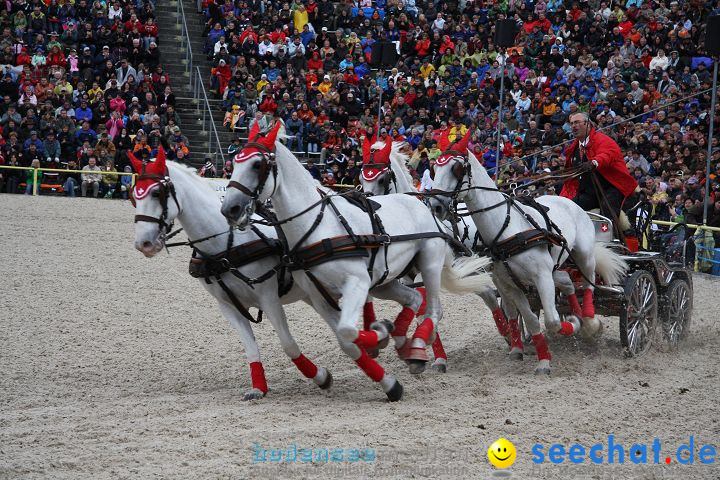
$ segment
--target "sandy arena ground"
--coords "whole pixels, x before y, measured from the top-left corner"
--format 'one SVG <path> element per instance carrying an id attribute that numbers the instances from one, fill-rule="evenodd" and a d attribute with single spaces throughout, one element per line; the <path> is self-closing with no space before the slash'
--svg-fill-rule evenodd
<path id="1" fill-rule="evenodd" d="M 488 463 L 487 448 L 500 437 L 507 437 L 519 449 L 515 464 L 509 470 L 515 478 L 720 478 L 720 461 L 705 466 L 698 461 L 699 446 L 711 444 L 719 448 L 718 369 L 720 362 L 720 330 L 718 320 L 718 281 L 696 276 L 695 308 L 691 339 L 679 353 L 656 349 L 644 358 L 626 361 L 621 354 L 616 318 L 604 319 L 605 332 L 597 348 L 569 340 L 553 343 L 554 375 L 548 379 L 533 376 L 534 357 L 521 363 L 510 362 L 486 307 L 475 297 L 444 297 L 446 313 L 441 329 L 450 360 L 449 373 L 412 376 L 390 350 L 383 353 L 380 361 L 405 384 L 405 399 L 394 405 L 341 353 L 325 324 L 304 304 L 288 307 L 292 330 L 307 357 L 330 369 L 336 379 L 333 389 L 326 393 L 301 377 L 281 349 L 267 321 L 255 328 L 271 390 L 264 400 L 244 403 L 242 395 L 249 385 L 249 373 L 240 342 L 205 290 L 186 273 L 189 251 L 181 248 L 148 260 L 133 248 L 132 206 L 122 201 L 0 195 L 0 315 L 0 478 L 8 478 L 390 478 L 490 478 L 496 469 Z M 662 443 L 661 463 L 670 453 L 671 465 L 602 464 L 532 464 L 531 447 L 539 442 L 547 453 L 552 444 L 607 445 L 609 433 L 622 445 Z M 376 460 L 370 462 L 252 461 L 254 443 L 263 448 L 373 448 Z M 693 465 L 679 465 L 674 451 L 694 435 L 695 457 Z M 378 317 L 394 318 L 398 306 L 377 303 Z"/>

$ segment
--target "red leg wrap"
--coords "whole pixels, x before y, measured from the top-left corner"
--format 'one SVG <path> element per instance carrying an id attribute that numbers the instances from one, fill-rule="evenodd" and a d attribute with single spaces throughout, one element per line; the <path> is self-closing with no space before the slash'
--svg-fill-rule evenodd
<path id="1" fill-rule="evenodd" d="M 305 377 L 310 379 L 314 378 L 317 374 L 318 369 L 314 363 L 308 359 L 302 354 L 296 358 L 291 360 Z"/>
<path id="2" fill-rule="evenodd" d="M 253 388 L 257 389 L 263 392 L 263 393 L 267 393 L 268 389 L 267 385 L 263 366 L 261 362 L 251 362 L 250 365 L 251 375 L 251 379 Z"/>
<path id="3" fill-rule="evenodd" d="M 363 307 L 363 330 L 370 330 L 370 325 L 376 321 L 376 315 L 375 317 L 374 307 L 372 302 L 366 302 Z"/>
<path id="4" fill-rule="evenodd" d="M 523 349 L 523 345 L 520 332 L 518 318 L 508 320 L 511 343 L 511 348 L 516 348 L 522 351 Z"/>
<path id="5" fill-rule="evenodd" d="M 358 336 L 354 342 L 357 345 L 364 348 L 374 348 L 378 346 L 378 341 L 379 341 L 377 332 L 373 331 L 359 331 Z"/>
<path id="6" fill-rule="evenodd" d="M 434 327 L 432 320 L 430 318 L 426 318 L 417 328 L 413 336 L 413 340 L 418 339 L 422 339 L 425 343 L 425 344 L 429 343 L 429 339 L 432 334 Z"/>
<path id="7" fill-rule="evenodd" d="M 582 312 L 582 316 L 592 318 L 595 316 L 595 312 L 593 300 L 593 291 L 588 288 L 584 292 L 583 299 Z"/>
<path id="8" fill-rule="evenodd" d="M 577 316 L 579 318 L 583 317 L 582 316 L 582 311 L 576 294 L 575 293 L 568 295 L 568 303 L 571 309 L 573 315 Z"/>
<path id="9" fill-rule="evenodd" d="M 575 328 L 572 323 L 568 322 L 560 322 L 560 331 L 558 332 L 560 335 L 564 335 L 568 337 L 574 333 L 575 333 Z"/>
<path id="10" fill-rule="evenodd" d="M 414 319 L 415 313 L 412 309 L 408 307 L 404 307 L 400 313 L 399 313 L 394 322 L 394 330 L 392 334 L 394 336 L 405 336 L 411 323 Z"/>
<path id="11" fill-rule="evenodd" d="M 374 360 L 368 356 L 367 352 L 361 349 L 361 354 L 359 358 L 355 362 L 373 381 L 378 382 L 384 377 L 384 371 L 382 367 Z"/>
<path id="12" fill-rule="evenodd" d="M 492 311 L 492 315 L 497 327 L 498 331 L 501 336 L 507 336 L 509 333 L 509 328 L 508 323 L 502 308 L 498 308 Z"/>
<path id="13" fill-rule="evenodd" d="M 551 360 L 551 356 L 544 334 L 540 333 L 532 336 L 532 341 L 536 349 L 537 355 L 539 360 Z"/>
<path id="14" fill-rule="evenodd" d="M 442 342 L 441 342 L 439 334 L 436 334 L 436 338 L 432 344 L 433 353 L 436 359 L 439 358 L 448 359 L 444 349 Z"/>
<path id="15" fill-rule="evenodd" d="M 419 308 L 418 308 L 416 316 L 419 317 L 425 314 L 426 308 L 426 291 L 425 287 L 418 287 L 416 290 L 421 293 L 422 297 L 422 302 Z"/>

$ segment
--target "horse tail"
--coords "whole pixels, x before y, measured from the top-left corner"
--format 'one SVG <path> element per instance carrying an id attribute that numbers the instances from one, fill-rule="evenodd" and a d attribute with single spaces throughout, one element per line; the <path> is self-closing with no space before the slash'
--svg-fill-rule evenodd
<path id="1" fill-rule="evenodd" d="M 622 259 L 620 255 L 612 250 L 609 246 L 601 243 L 595 243 L 594 252 L 596 263 L 596 271 L 607 285 L 617 285 L 621 284 L 621 279 L 626 273 L 629 267 L 626 261 Z"/>
<path id="2" fill-rule="evenodd" d="M 490 272 L 490 268 L 492 264 L 492 260 L 487 257 L 482 257 L 475 255 L 468 257 L 462 257 L 455 259 L 450 248 L 447 248 L 445 255 L 445 261 L 441 278 L 441 285 L 443 289 L 451 293 L 460 294 L 479 292 L 493 285 Z"/>

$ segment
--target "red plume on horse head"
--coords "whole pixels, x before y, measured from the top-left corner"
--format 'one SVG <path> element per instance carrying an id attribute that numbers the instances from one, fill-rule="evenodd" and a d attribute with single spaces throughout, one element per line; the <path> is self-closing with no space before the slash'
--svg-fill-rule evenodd
<path id="1" fill-rule="evenodd" d="M 465 155 L 468 148 L 468 145 L 471 134 L 471 130 L 469 127 L 463 138 L 457 141 L 450 146 L 449 150 L 453 150 Z"/>
<path id="2" fill-rule="evenodd" d="M 436 166 L 442 166 L 448 163 L 453 158 L 461 160 L 466 159 L 469 140 L 471 135 L 471 129 L 468 129 L 463 138 L 455 142 L 451 145 L 449 145 L 449 140 L 444 132 L 442 135 L 446 137 L 444 142 L 445 148 L 441 148 L 443 154 L 440 155 L 436 161 Z M 459 153 L 460 157 L 457 157 Z"/>
<path id="3" fill-rule="evenodd" d="M 248 143 L 234 158 L 234 163 L 241 163 L 249 159 L 254 157 L 263 150 L 266 151 L 274 151 L 275 142 L 279 131 L 282 126 L 281 122 L 277 121 L 273 127 L 267 135 L 261 136 L 257 122 L 251 127 L 248 138 Z M 263 148 L 258 148 L 259 145 Z"/>
<path id="4" fill-rule="evenodd" d="M 362 149 L 362 158 L 364 164 L 375 163 L 375 162 L 372 158 L 372 146 L 377 140 L 377 134 L 372 132 L 375 130 L 371 126 L 371 130 L 367 132 L 363 142 Z M 370 138 L 371 133 L 372 137 Z"/>
<path id="5" fill-rule="evenodd" d="M 136 172 L 142 175 L 155 176 L 167 176 L 166 154 L 161 144 L 159 145 L 157 155 L 154 162 L 144 162 L 136 157 L 131 151 L 126 154 L 130 160 L 133 167 Z M 139 177 L 135 184 L 134 191 L 134 195 L 136 199 L 143 199 L 158 183 L 157 178 L 145 178 Z"/>
<path id="6" fill-rule="evenodd" d="M 390 155 L 392 148 L 393 138 L 388 135 L 386 139 L 385 146 L 381 149 L 374 152 L 373 158 L 375 163 L 382 164 L 390 164 Z"/>

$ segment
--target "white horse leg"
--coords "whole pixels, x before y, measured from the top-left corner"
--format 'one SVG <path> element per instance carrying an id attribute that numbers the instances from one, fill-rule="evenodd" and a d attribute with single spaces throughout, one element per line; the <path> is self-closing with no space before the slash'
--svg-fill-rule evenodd
<path id="1" fill-rule="evenodd" d="M 523 317 L 526 327 L 531 335 L 532 341 L 536 349 L 538 361 L 538 365 L 535 371 L 536 374 L 550 374 L 550 366 L 551 354 L 544 335 L 541 331 L 538 318 L 533 311 L 529 302 L 521 290 L 510 280 L 506 280 L 506 295 L 512 300 L 519 310 Z"/>
<path id="2" fill-rule="evenodd" d="M 583 279 L 584 287 L 582 307 L 582 314 L 583 324 L 581 334 L 584 338 L 591 338 L 601 330 L 602 326 L 600 322 L 595 316 L 594 299 L 593 300 L 594 291 L 594 287 L 587 279 L 594 281 L 595 279 L 596 262 L 594 254 L 592 250 L 588 252 L 579 252 L 575 253 L 579 248 L 574 249 L 574 257 L 578 267 L 586 279 Z"/>
<path id="3" fill-rule="evenodd" d="M 369 281 L 365 281 L 356 276 L 348 275 L 342 287 L 342 304 L 337 331 L 337 336 L 345 342 L 354 343 L 363 349 L 382 348 L 387 344 L 386 340 L 389 338 L 391 327 L 389 322 L 385 324 L 381 322 L 376 322 L 370 331 L 359 331 L 356 325 L 356 321 L 360 314 L 368 294 Z"/>
<path id="4" fill-rule="evenodd" d="M 329 389 L 332 383 L 332 376 L 326 368 L 322 367 L 317 367 L 313 362 L 303 355 L 291 333 L 288 326 L 287 319 L 284 309 L 275 297 L 266 302 L 262 302 L 261 307 L 274 329 L 280 341 L 283 350 L 305 377 L 312 380 L 322 389 Z"/>
<path id="5" fill-rule="evenodd" d="M 567 297 L 568 304 L 573 315 L 579 319 L 582 315 L 581 308 L 576 294 L 574 285 L 567 271 L 558 270 L 553 273 L 553 278 L 557 288 Z"/>
<path id="6" fill-rule="evenodd" d="M 568 317 L 568 321 L 561 321 L 555 302 L 556 298 L 555 284 L 552 279 L 552 275 L 541 274 L 536 277 L 535 286 L 543 308 L 546 331 L 555 332 L 566 336 L 570 336 L 580 331 L 580 324 L 579 319 L 572 317 Z"/>
<path id="7" fill-rule="evenodd" d="M 504 337 L 509 336 L 509 327 L 507 317 L 497 300 L 497 295 L 494 289 L 489 287 L 477 293 L 488 307 L 491 311 L 494 320 L 499 334 Z M 500 288 L 497 289 L 502 299 L 502 293 Z M 493 277 L 494 283 L 498 286 L 494 275 Z M 504 300 L 502 304 L 506 304 Z"/>
<path id="8" fill-rule="evenodd" d="M 510 358 L 516 360 L 523 360 L 524 347 L 519 326 L 518 313 L 518 302 L 522 299 L 527 302 L 521 290 L 516 286 L 512 280 L 508 279 L 502 274 L 496 274 L 493 278 L 501 296 L 503 307 L 499 313 L 504 316 L 507 315 L 507 334 L 510 338 Z M 538 318 L 535 318 L 536 323 Z"/>
<path id="9" fill-rule="evenodd" d="M 376 321 L 376 317 L 374 309 L 373 300 L 372 296 L 368 295 L 365 303 L 363 307 L 363 330 L 369 330 L 371 325 Z"/>
<path id="10" fill-rule="evenodd" d="M 312 303 L 314 308 L 323 318 L 328 324 L 336 335 L 341 349 L 360 367 L 363 372 L 375 382 L 379 384 L 388 397 L 389 401 L 398 401 L 402 398 L 403 392 L 403 387 L 392 375 L 385 373 L 384 369 L 374 359 L 370 358 L 366 351 L 354 343 L 345 341 L 338 333 L 338 329 L 340 313 L 329 307 L 323 298 L 314 298 Z"/>
<path id="11" fill-rule="evenodd" d="M 255 338 L 248 320 L 237 311 L 233 305 L 221 300 L 217 300 L 221 312 L 240 336 L 245 350 L 246 357 L 250 367 L 251 373 L 252 388 L 244 394 L 243 400 L 249 400 L 262 398 L 267 393 L 268 389 L 263 366 L 261 362 L 259 350 Z"/>
<path id="12" fill-rule="evenodd" d="M 447 367 L 447 355 L 445 351 L 444 346 L 440 338 L 439 332 L 436 332 L 435 339 L 431 345 L 435 359 L 433 363 L 432 368 L 437 371 L 442 373 L 446 373 Z M 416 289 L 422 296 L 422 302 L 420 306 L 417 310 L 416 317 L 422 317 L 425 313 L 427 304 L 426 299 L 426 291 L 425 287 L 419 287 Z"/>
<path id="13" fill-rule="evenodd" d="M 423 304 L 426 304 L 425 299 L 425 291 L 424 287 L 414 289 L 399 282 L 393 282 L 372 290 L 373 294 L 379 298 L 395 301 L 403 305 L 403 309 L 396 319 L 392 335 L 395 342 L 398 353 L 402 358 L 401 352 L 405 354 L 410 350 L 404 348 L 402 352 L 399 351 L 405 345 L 409 345 L 406 341 L 406 336 L 408 327 L 412 320 L 412 312 L 416 311 L 424 310 Z M 432 368 L 444 374 L 447 370 L 447 355 L 437 332 L 436 337 L 432 345 L 433 352 L 435 357 Z M 398 329 L 402 329 L 401 334 L 398 336 Z"/>
<path id="14" fill-rule="evenodd" d="M 409 362 L 411 373 L 418 374 L 424 371 L 428 358 L 426 346 L 434 340 L 433 336 L 437 330 L 437 326 L 442 317 L 442 309 L 439 299 L 442 269 L 444 265 L 444 257 L 438 254 L 437 250 L 431 248 L 428 242 L 417 256 L 417 264 L 424 282 L 426 291 L 426 307 L 425 318 L 416 329 L 413 335 L 409 352 L 406 358 Z"/>

